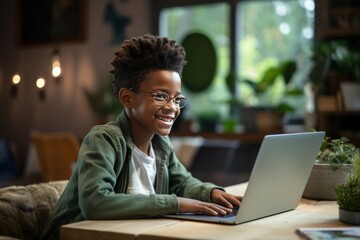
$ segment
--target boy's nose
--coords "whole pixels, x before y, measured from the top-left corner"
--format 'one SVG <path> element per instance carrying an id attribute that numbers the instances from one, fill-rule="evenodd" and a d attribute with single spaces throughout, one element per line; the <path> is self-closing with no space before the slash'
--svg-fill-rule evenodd
<path id="1" fill-rule="evenodd" d="M 170 108 L 171 110 L 176 111 L 178 109 L 178 105 L 174 102 L 174 99 L 170 99 L 165 105 L 165 106 Z"/>

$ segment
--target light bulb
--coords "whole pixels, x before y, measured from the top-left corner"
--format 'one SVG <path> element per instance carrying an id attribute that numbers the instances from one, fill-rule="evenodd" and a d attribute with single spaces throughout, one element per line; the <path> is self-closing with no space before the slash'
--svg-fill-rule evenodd
<path id="1" fill-rule="evenodd" d="M 60 61 L 58 56 L 54 56 L 53 58 L 52 67 L 52 76 L 55 77 L 55 78 L 60 76 L 61 74 L 61 66 Z"/>
<path id="2" fill-rule="evenodd" d="M 44 78 L 38 78 L 36 82 L 36 86 L 40 89 L 41 89 L 45 86 L 45 82 L 46 83 Z"/>
<path id="3" fill-rule="evenodd" d="M 52 56 L 52 66 L 51 73 L 54 78 L 58 81 L 60 80 L 62 72 L 60 58 L 59 52 L 60 52 L 59 48 L 56 47 L 53 51 Z"/>
<path id="4" fill-rule="evenodd" d="M 21 78 L 19 74 L 14 74 L 14 76 L 12 78 L 12 83 L 15 85 L 19 84 L 21 80 Z"/>
<path id="5" fill-rule="evenodd" d="M 13 75 L 12 79 L 11 94 L 12 97 L 16 97 L 18 90 L 18 84 L 20 83 L 21 79 L 20 75 L 16 73 L 16 74 Z"/>

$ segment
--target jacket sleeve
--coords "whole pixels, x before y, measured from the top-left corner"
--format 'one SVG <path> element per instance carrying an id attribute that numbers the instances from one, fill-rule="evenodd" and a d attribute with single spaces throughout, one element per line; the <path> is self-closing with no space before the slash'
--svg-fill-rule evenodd
<path id="1" fill-rule="evenodd" d="M 224 191 L 224 189 L 212 183 L 207 182 L 203 182 L 196 178 L 192 176 L 192 175 L 183 165 L 179 160 L 176 155 L 174 151 L 172 151 L 169 158 L 169 163 L 168 167 L 169 175 L 169 180 L 170 184 L 169 185 L 170 193 L 174 193 L 178 196 L 186 197 L 208 202 L 211 202 L 211 191 L 216 188 Z"/>
<path id="2" fill-rule="evenodd" d="M 105 129 L 98 129 L 90 132 L 84 140 L 79 154 L 78 179 L 79 203 L 82 214 L 86 219 L 120 219 L 151 216 L 155 216 L 165 214 L 176 213 L 179 207 L 177 199 L 175 195 L 155 194 L 151 195 L 129 194 L 119 192 L 116 188 L 118 179 L 127 157 L 125 149 L 126 145 L 124 138 L 120 135 L 115 137 L 113 132 Z"/>

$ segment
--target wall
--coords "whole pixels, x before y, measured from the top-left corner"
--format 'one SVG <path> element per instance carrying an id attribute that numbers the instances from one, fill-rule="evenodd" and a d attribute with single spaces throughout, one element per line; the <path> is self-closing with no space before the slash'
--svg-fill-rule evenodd
<path id="1" fill-rule="evenodd" d="M 61 82 L 57 84 L 50 76 L 50 62 L 52 52 L 55 46 L 50 44 L 35 46 L 18 46 L 16 35 L 17 28 L 16 19 L 17 0 L 12 1 L 0 1 L 0 136 L 15 144 L 19 167 L 22 171 L 25 167 L 29 146 L 29 134 L 32 129 L 44 131 L 69 131 L 74 133 L 81 139 L 96 122 L 96 117 L 88 106 L 83 93 L 83 88 L 93 88 L 97 80 L 102 78 L 107 74 L 111 67 L 110 63 L 113 57 L 114 50 L 119 46 L 120 42 L 112 43 L 113 34 L 111 25 L 104 20 L 105 7 L 107 3 L 113 3 L 117 13 L 131 17 L 131 22 L 125 29 L 125 37 L 131 37 L 150 32 L 150 17 L 148 0 L 134 0 L 120 1 L 110 0 L 106 1 L 88 0 L 86 8 L 86 28 L 87 36 L 84 42 L 56 44 L 60 49 L 63 74 Z M 40 101 L 38 97 L 38 91 L 35 86 L 35 81 L 40 75 L 47 79 L 45 101 Z M 10 98 L 11 77 L 16 72 L 20 73 L 22 80 L 19 86 L 16 98 Z"/>

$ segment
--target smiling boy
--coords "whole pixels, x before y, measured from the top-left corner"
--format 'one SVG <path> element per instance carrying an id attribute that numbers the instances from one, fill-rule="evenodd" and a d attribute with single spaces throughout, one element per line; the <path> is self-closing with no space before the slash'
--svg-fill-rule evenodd
<path id="1" fill-rule="evenodd" d="M 181 73 L 186 62 L 184 48 L 172 40 L 147 34 L 142 36 L 126 40 L 115 54 L 115 58 L 112 62 L 114 78 L 113 83 L 114 93 L 124 107 L 124 111 L 120 114 L 116 120 L 104 125 L 95 126 L 85 137 L 81 146 L 76 166 L 67 186 L 56 207 L 44 232 L 42 239 L 59 239 L 59 230 L 61 225 L 88 219 L 121 219 L 153 217 L 180 212 L 201 212 L 212 215 L 224 215 L 231 212 L 234 206 L 240 206 L 240 197 L 226 193 L 222 188 L 210 183 L 204 183 L 192 176 L 178 160 L 168 136 L 174 123 L 187 99 L 181 92 Z"/>

